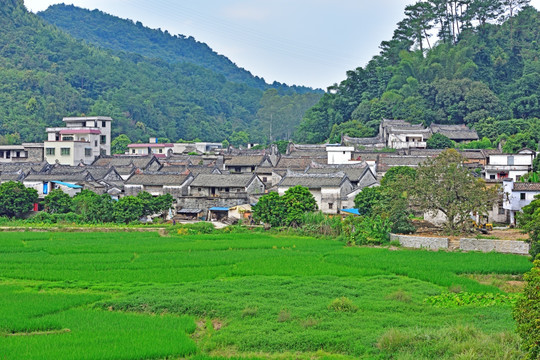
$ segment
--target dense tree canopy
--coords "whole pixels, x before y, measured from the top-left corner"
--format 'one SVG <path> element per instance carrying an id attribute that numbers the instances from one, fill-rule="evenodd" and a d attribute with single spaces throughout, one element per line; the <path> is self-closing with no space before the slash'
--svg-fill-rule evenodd
<path id="1" fill-rule="evenodd" d="M 352 130 L 350 126 L 341 125 L 356 123 L 376 131 L 382 118 L 407 120 L 413 123 L 466 124 L 477 129 L 481 137 L 486 137 L 492 142 L 505 133 L 509 138 L 521 131 L 528 131 L 537 142 L 540 133 L 531 129 L 540 115 L 539 86 L 540 82 L 539 49 L 537 45 L 540 41 L 540 17 L 537 10 L 527 5 L 529 1 L 474 0 L 457 2 L 453 1 L 429 0 L 407 6 L 404 20 L 398 23 L 392 39 L 381 44 L 381 53 L 373 58 L 366 66 L 348 71 L 345 80 L 328 88 L 329 92 L 305 115 L 294 138 L 301 142 L 317 143 L 336 140 L 340 125 Z M 428 35 L 434 31 L 438 33 L 438 42 L 431 41 Z"/>
<path id="2" fill-rule="evenodd" d="M 91 12 L 68 6 L 55 7 L 65 10 L 64 17 L 56 19 L 72 29 L 93 38 L 85 42 L 76 40 L 58 28 L 47 24 L 44 20 L 26 10 L 20 0 L 9 0 L 2 4 L 0 15 L 0 117 L 0 142 L 41 141 L 45 138 L 45 127 L 62 126 L 62 116 L 104 115 L 113 117 L 113 136 L 124 134 L 133 141 L 147 141 L 148 137 L 160 137 L 174 139 L 221 141 L 236 131 L 247 131 L 251 136 L 252 141 L 261 142 L 268 138 L 268 123 L 266 118 L 257 115 L 260 110 L 264 113 L 263 92 L 273 86 L 237 67 L 227 59 L 214 53 L 205 45 L 191 39 L 145 28 L 138 24 L 111 17 L 97 11 Z M 306 110 L 321 97 L 309 88 L 293 87 L 275 83 L 279 93 L 272 105 L 274 116 L 281 121 L 298 123 Z M 120 44 L 118 36 L 132 39 L 127 49 L 116 48 L 112 43 Z M 75 13 L 82 15 L 81 21 L 76 21 Z M 181 49 L 182 54 L 167 56 Z M 98 47 L 88 44 L 95 40 Z M 93 37 L 98 31 L 103 37 Z M 276 138 L 285 137 L 281 131 Z M 295 111 L 289 110 L 292 103 Z"/>
<path id="3" fill-rule="evenodd" d="M 20 217 L 26 214 L 32 210 L 33 206 L 38 200 L 38 195 L 36 190 L 32 188 L 26 188 L 21 182 L 8 181 L 0 185 L 0 216 L 16 217 Z"/>

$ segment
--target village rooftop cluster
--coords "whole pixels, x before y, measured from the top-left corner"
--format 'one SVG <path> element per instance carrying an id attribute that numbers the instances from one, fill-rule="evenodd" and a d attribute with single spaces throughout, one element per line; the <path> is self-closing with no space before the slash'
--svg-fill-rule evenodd
<path id="1" fill-rule="evenodd" d="M 341 144 L 308 145 L 289 143 L 285 153 L 281 154 L 275 144 L 264 150 L 223 148 L 220 143 L 201 143 L 159 144 L 154 138 L 146 144 L 129 144 L 127 154 L 111 156 L 111 117 L 68 117 L 63 119 L 65 127 L 47 128 L 47 140 L 43 143 L 28 143 L 0 146 L 0 182 L 19 181 L 27 187 L 36 189 L 41 200 L 53 189 L 60 189 L 72 196 L 85 189 L 101 194 L 108 194 L 115 199 L 145 191 L 155 196 L 169 194 L 173 196 L 174 202 L 171 216 L 176 219 L 198 219 L 219 220 L 244 217 L 261 196 L 272 191 L 282 194 L 291 187 L 298 185 L 307 187 L 314 197 L 320 210 L 326 214 L 354 214 L 354 198 L 363 188 L 377 186 L 388 169 L 397 166 L 416 167 L 443 151 L 426 149 L 426 140 L 435 133 L 441 133 L 457 143 L 467 142 L 478 139 L 476 132 L 463 125 L 432 125 L 428 128 L 400 120 L 385 120 L 381 122 L 378 136 L 371 138 L 353 138 L 343 135 Z M 519 183 L 520 177 L 531 171 L 536 151 L 524 148 L 515 154 L 505 154 L 498 150 L 473 149 L 459 151 L 466 160 L 464 165 L 489 184 L 500 184 L 503 189 L 500 200 L 488 214 L 488 222 L 514 224 L 516 212 L 532 201 L 535 195 L 540 194 L 540 183 Z M 430 218 L 434 223 L 442 219 Z"/>

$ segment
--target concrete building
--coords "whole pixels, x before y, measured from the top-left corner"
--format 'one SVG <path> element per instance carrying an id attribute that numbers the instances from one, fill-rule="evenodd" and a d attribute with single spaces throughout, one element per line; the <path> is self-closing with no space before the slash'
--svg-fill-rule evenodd
<path id="1" fill-rule="evenodd" d="M 44 143 L 45 155 L 45 160 L 49 163 L 56 163 L 68 165 L 76 165 L 80 163 L 87 164 L 91 164 L 95 159 L 101 155 L 110 155 L 111 133 L 111 124 L 112 118 L 108 117 L 67 117 L 63 119 L 67 127 L 47 128 L 48 138 Z"/>
<path id="2" fill-rule="evenodd" d="M 515 154 L 490 154 L 486 165 L 485 166 L 485 178 L 488 180 L 511 179 L 515 181 L 518 181 L 520 177 L 532 171 L 532 166 L 536 153 L 529 149 L 524 149 Z"/>
<path id="3" fill-rule="evenodd" d="M 515 214 L 520 211 L 525 206 L 529 205 L 534 199 L 536 195 L 540 194 L 540 183 L 516 182 L 511 178 L 503 180 L 503 208 L 508 211 L 510 224 L 515 224 Z"/>

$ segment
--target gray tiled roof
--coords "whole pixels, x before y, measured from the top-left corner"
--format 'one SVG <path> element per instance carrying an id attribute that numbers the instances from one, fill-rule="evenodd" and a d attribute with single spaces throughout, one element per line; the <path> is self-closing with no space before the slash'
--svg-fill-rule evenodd
<path id="1" fill-rule="evenodd" d="M 540 183 L 535 183 L 519 182 L 515 182 L 513 188 L 514 191 L 531 191 L 540 192 Z"/>
<path id="2" fill-rule="evenodd" d="M 94 181 L 93 177 L 89 173 L 85 171 L 85 172 L 66 174 L 57 174 L 37 173 L 33 173 L 28 175 L 24 180 L 29 182 L 32 181 L 42 182 L 49 181 L 55 181 L 74 182 L 76 183 L 88 181 Z"/>
<path id="3" fill-rule="evenodd" d="M 234 156 L 230 159 L 225 160 L 225 166 L 258 166 L 262 161 L 264 157 L 264 155 L 256 155 L 254 156 Z"/>
<path id="4" fill-rule="evenodd" d="M 290 187 L 298 185 L 310 188 L 333 187 L 339 187 L 345 179 L 347 179 L 346 175 L 342 172 L 339 172 L 331 174 L 303 174 L 293 173 L 289 172 L 280 182 L 277 186 L 285 186 Z"/>
<path id="5" fill-rule="evenodd" d="M 430 127 L 433 133 L 439 133 L 453 140 L 478 140 L 479 138 L 476 130 L 468 128 L 465 124 L 457 125 L 449 125 L 431 124 Z"/>
<path id="6" fill-rule="evenodd" d="M 247 187 L 255 175 L 251 174 L 199 174 L 191 184 L 192 187 Z"/>
<path id="7" fill-rule="evenodd" d="M 155 173 L 133 174 L 130 178 L 126 180 L 125 185 L 133 185 L 156 186 L 181 186 L 186 180 L 190 176 L 186 175 L 165 173 Z"/>

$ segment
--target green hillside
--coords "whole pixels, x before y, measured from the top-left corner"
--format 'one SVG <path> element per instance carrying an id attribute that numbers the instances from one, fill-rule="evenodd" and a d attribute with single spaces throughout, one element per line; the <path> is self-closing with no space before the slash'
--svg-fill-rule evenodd
<path id="1" fill-rule="evenodd" d="M 43 140 L 45 127 L 60 125 L 62 116 L 91 115 L 106 115 L 114 117 L 113 136 L 125 132 L 133 141 L 144 140 L 149 136 L 165 137 L 173 141 L 180 139 L 192 140 L 198 138 L 211 141 L 220 141 L 229 137 L 235 131 L 249 131 L 252 141 L 264 141 L 267 133 L 265 119 L 259 119 L 257 113 L 262 109 L 263 90 L 230 81 L 223 75 L 190 63 L 173 63 L 158 59 L 149 59 L 138 54 L 97 48 L 78 40 L 26 10 L 21 0 L 6 0 L 0 9 L 0 134 L 6 142 Z M 312 102 L 304 105 L 306 109 L 316 103 L 320 94 Z M 296 119 L 290 119 L 290 123 L 299 122 L 301 115 Z M 297 94 L 283 97 L 291 101 Z M 309 92 L 306 97 L 315 96 Z"/>
<path id="2" fill-rule="evenodd" d="M 477 129 L 481 137 L 488 137 L 491 143 L 506 138 L 513 149 L 522 146 L 535 147 L 540 140 L 540 124 L 537 119 L 540 115 L 540 14 L 525 1 L 472 0 L 456 5 L 455 1 L 419 1 L 405 9 L 405 17 L 397 26 L 392 39 L 381 43 L 381 53 L 373 58 L 367 65 L 347 72 L 347 78 L 338 85 L 332 87 L 319 103 L 306 114 L 296 135 L 296 140 L 314 143 L 322 142 L 343 132 L 359 136 L 373 136 L 382 118 L 407 120 L 415 123 L 466 124 Z M 428 37 L 429 33 L 438 33 L 438 39 Z"/>
<path id="3" fill-rule="evenodd" d="M 207 44 L 196 41 L 192 36 L 178 35 L 172 35 L 166 30 L 146 28 L 142 23 L 116 17 L 97 10 L 92 11 L 69 5 L 60 4 L 51 6 L 46 10 L 37 14 L 43 19 L 65 31 L 75 38 L 84 40 L 92 44 L 105 48 L 135 53 L 148 57 L 156 57 L 171 63 L 180 62 L 187 62 L 201 66 L 223 75 L 230 81 L 241 83 L 263 90 L 274 88 L 279 90 L 280 94 L 287 94 L 313 92 L 313 89 L 301 86 L 289 86 L 276 82 L 268 85 L 264 79 L 253 75 L 248 71 L 237 66 L 225 56 L 217 54 Z"/>

